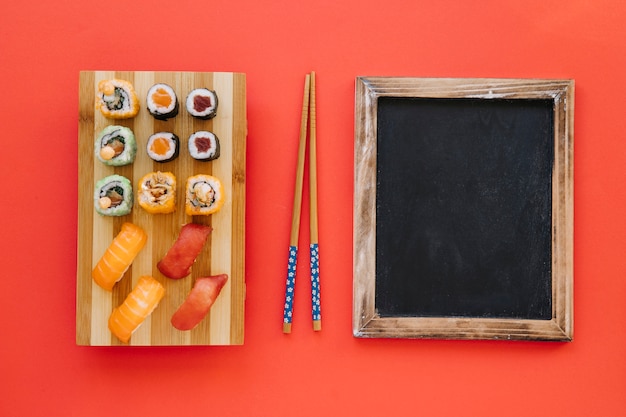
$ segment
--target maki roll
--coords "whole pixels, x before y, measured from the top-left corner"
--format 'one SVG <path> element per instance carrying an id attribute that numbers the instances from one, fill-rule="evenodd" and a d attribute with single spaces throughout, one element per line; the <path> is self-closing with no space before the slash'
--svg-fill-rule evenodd
<path id="1" fill-rule="evenodd" d="M 114 79 L 103 80 L 98 83 L 98 90 L 96 96 L 96 108 L 100 110 L 105 117 L 115 119 L 123 119 L 135 117 L 139 110 L 139 102 L 133 86 L 130 82 L 124 80 Z"/>
<path id="2" fill-rule="evenodd" d="M 187 215 L 208 215 L 217 212 L 222 206 L 225 199 L 223 187 L 219 179 L 210 175 L 200 174 L 188 178 L 186 186 L 186 194 L 185 211 Z"/>
<path id="3" fill-rule="evenodd" d="M 190 135 L 188 142 L 188 148 L 191 156 L 195 159 L 205 161 L 213 160 L 218 158 L 220 154 L 220 149 L 219 140 L 216 135 L 208 131 L 199 131 Z"/>
<path id="4" fill-rule="evenodd" d="M 175 134 L 168 132 L 159 132 L 150 136 L 147 143 L 147 152 L 150 158 L 158 162 L 168 162 L 177 158 L 179 154 L 179 139 Z"/>
<path id="5" fill-rule="evenodd" d="M 179 109 L 179 105 L 177 97 L 171 86 L 161 83 L 153 85 L 148 91 L 146 100 L 149 113 L 157 119 L 164 120 L 174 117 L 178 114 Z"/>
<path id="6" fill-rule="evenodd" d="M 94 193 L 94 205 L 96 212 L 102 215 L 109 216 L 122 216 L 128 214 L 132 210 L 133 199 L 132 186 L 130 182 L 127 178 L 120 175 L 115 174 L 106 177 L 96 182 Z"/>
<path id="7" fill-rule="evenodd" d="M 113 166 L 123 166 L 133 163 L 136 155 L 137 148 L 135 138 L 131 129 L 122 126 L 112 125 L 105 128 L 99 133 L 95 141 L 94 151 L 96 158 L 106 165 Z"/>
<path id="8" fill-rule="evenodd" d="M 146 174 L 139 182 L 138 197 L 138 202 L 140 206 L 148 212 L 153 214 L 160 213 L 170 213 L 176 211 L 175 202 L 176 180 L 174 175 L 169 172 L 161 172 L 157 171 Z"/>
<path id="9" fill-rule="evenodd" d="M 186 107 L 188 112 L 194 117 L 201 119 L 210 119 L 216 116 L 218 101 L 215 91 L 204 88 L 197 88 L 190 92 L 186 99 Z"/>

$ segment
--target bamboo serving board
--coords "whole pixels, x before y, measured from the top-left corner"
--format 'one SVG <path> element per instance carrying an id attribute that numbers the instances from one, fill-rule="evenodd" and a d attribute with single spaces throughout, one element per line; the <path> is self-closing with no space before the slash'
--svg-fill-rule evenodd
<path id="1" fill-rule="evenodd" d="M 141 275 L 151 275 L 164 285 L 166 293 L 159 305 L 132 336 L 128 345 L 164 346 L 205 345 L 243 345 L 244 330 L 245 274 L 246 77 L 240 73 L 146 72 L 82 71 L 79 78 L 78 194 L 79 198 L 76 318 L 76 342 L 80 345 L 124 345 L 108 329 L 108 318 L 114 308 L 122 303 Z M 91 279 L 91 271 L 125 222 L 131 222 L 143 228 L 148 236 L 148 241 L 124 276 L 110 292 L 102 289 Z M 156 265 L 177 238 L 182 225 L 191 222 L 206 224 L 214 229 L 192 269 L 191 275 L 179 280 L 168 279 L 159 272 Z M 170 318 L 186 297 L 197 277 L 227 273 L 228 280 L 206 318 L 192 331 L 179 331 L 171 325 Z M 104 118 L 94 105 L 98 81 L 112 78 L 123 79 L 132 82 L 141 104 L 139 114 L 131 119 L 115 120 Z M 177 210 L 170 214 L 149 214 L 138 205 L 136 196 L 137 184 L 142 176 L 151 171 L 173 172 L 177 180 Z M 127 126 L 134 131 L 138 149 L 135 163 L 122 167 L 108 167 L 94 157 L 94 139 L 104 127 L 112 124 Z M 184 208 L 184 191 L 187 177 L 198 174 L 208 174 L 218 177 L 223 183 L 226 199 L 220 211 L 210 216 L 186 216 Z M 127 177 L 133 185 L 135 200 L 131 213 L 121 217 L 105 217 L 95 212 L 93 198 L 96 180 L 115 173 Z M 147 110 L 145 104 L 147 91 L 154 83 L 165 83 L 173 87 L 180 103 L 179 115 L 167 121 L 156 120 Z M 159 131 L 171 131 L 180 138 L 180 154 L 174 161 L 163 163 L 152 162 L 145 150 L 148 136 Z M 192 89 L 203 87 L 215 90 L 218 97 L 217 116 L 210 120 L 199 120 L 190 116 L 185 109 L 185 98 Z M 204 162 L 193 160 L 187 150 L 187 137 L 197 130 L 209 130 L 216 134 L 220 142 L 220 157 L 214 161 Z"/>

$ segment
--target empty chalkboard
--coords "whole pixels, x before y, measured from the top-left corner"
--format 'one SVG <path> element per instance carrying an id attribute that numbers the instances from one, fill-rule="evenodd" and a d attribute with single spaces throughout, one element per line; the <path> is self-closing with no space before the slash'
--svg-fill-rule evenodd
<path id="1" fill-rule="evenodd" d="M 421 337 L 489 339 L 571 340 L 573 325 L 572 299 L 573 177 L 573 81 L 538 80 L 359 78 L 357 84 L 355 160 L 354 309 L 353 331 L 357 337 Z"/>

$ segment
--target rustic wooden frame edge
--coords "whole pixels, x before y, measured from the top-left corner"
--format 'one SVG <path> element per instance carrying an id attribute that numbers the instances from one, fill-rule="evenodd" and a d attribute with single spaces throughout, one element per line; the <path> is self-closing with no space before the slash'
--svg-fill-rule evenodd
<path id="1" fill-rule="evenodd" d="M 574 80 L 466 78 L 361 77 L 357 77 L 355 87 L 354 205 L 353 252 L 353 336 L 361 338 L 417 338 L 573 341 L 573 298 L 574 156 Z M 376 191 L 377 115 L 378 97 L 395 97 L 446 98 L 493 98 L 551 99 L 554 104 L 554 166 L 552 176 L 552 319 L 546 320 L 427 317 L 381 317 L 376 313 L 375 298 L 376 226 Z"/>

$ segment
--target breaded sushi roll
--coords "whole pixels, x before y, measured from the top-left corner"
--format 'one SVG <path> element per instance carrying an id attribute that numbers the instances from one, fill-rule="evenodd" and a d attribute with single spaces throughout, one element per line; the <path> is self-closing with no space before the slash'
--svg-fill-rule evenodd
<path id="1" fill-rule="evenodd" d="M 198 88 L 190 92 L 186 99 L 186 107 L 188 112 L 194 117 L 201 119 L 210 119 L 216 116 L 218 104 L 218 99 L 215 91 L 205 88 Z"/>
<path id="2" fill-rule="evenodd" d="M 208 215 L 218 212 L 224 203 L 225 197 L 223 187 L 219 179 L 210 175 L 200 174 L 188 178 L 186 186 L 186 192 L 185 211 L 187 215 Z"/>
<path id="3" fill-rule="evenodd" d="M 139 183 L 138 192 L 138 203 L 143 209 L 152 214 L 163 213 L 170 213 L 176 210 L 175 202 L 176 186 L 176 177 L 170 172 L 151 172 L 142 177 Z"/>
<path id="4" fill-rule="evenodd" d="M 94 192 L 94 206 L 97 213 L 106 216 L 121 216 L 131 213 L 133 202 L 133 197 L 132 186 L 129 180 L 124 176 L 113 174 L 102 179 L 96 182 Z"/>
<path id="5" fill-rule="evenodd" d="M 164 120 L 175 117 L 178 113 L 179 109 L 179 103 L 175 92 L 172 87 L 164 83 L 160 83 L 152 86 L 148 91 L 146 101 L 148 110 L 151 115 L 157 119 Z"/>
<path id="6" fill-rule="evenodd" d="M 177 158 L 179 154 L 179 138 L 174 134 L 170 132 L 157 132 L 149 137 L 146 148 L 149 157 L 155 161 L 160 162 L 168 162 Z"/>
<path id="7" fill-rule="evenodd" d="M 118 79 L 112 79 L 108 80 L 103 80 L 98 83 L 98 90 L 96 96 L 96 108 L 100 110 L 105 117 L 115 119 L 123 119 L 135 117 L 139 110 L 139 102 L 133 86 L 130 82 Z"/>
<path id="8" fill-rule="evenodd" d="M 111 166 L 122 166 L 130 164 L 134 162 L 137 150 L 135 138 L 132 130 L 124 126 L 110 125 L 103 129 L 97 136 L 95 141 L 94 152 L 97 159 L 104 164 Z"/>
<path id="9" fill-rule="evenodd" d="M 214 133 L 207 131 L 199 131 L 190 135 L 188 142 L 188 149 L 191 156 L 195 159 L 205 161 L 210 161 L 218 158 L 220 154 L 220 149 L 219 140 Z"/>

